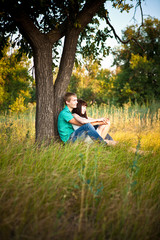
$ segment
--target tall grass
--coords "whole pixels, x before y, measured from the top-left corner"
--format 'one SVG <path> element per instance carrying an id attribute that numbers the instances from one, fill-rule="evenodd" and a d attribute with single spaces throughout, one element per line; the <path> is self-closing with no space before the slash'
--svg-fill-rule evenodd
<path id="1" fill-rule="evenodd" d="M 160 127 L 159 123 L 160 112 L 157 110 L 151 114 L 148 109 L 142 117 L 142 111 L 131 111 L 127 105 L 124 109 L 109 108 L 103 107 L 94 110 L 90 107 L 88 115 L 95 117 L 105 115 L 110 117 L 112 123 L 110 133 L 120 143 L 115 147 L 108 147 L 97 143 L 86 145 L 85 143 L 79 142 L 64 145 L 59 143 L 53 143 L 48 146 L 37 146 L 34 142 L 34 113 L 26 113 L 19 117 L 13 116 L 2 116 L 0 122 L 1 137 L 0 142 L 0 233 L 0 239 L 4 240 L 13 239 L 17 240 L 30 239 L 34 240 L 69 239 L 79 240 L 84 239 L 94 239 L 98 240 L 115 239 L 133 240 L 138 239 L 159 239 L 160 229 L 160 166 L 159 162 L 160 156 Z M 135 152 L 130 151 L 131 148 L 136 148 Z"/>
<path id="2" fill-rule="evenodd" d="M 111 125 L 110 134 L 112 134 L 117 141 L 122 142 L 129 142 L 132 146 L 136 147 L 137 143 L 137 139 L 141 138 L 141 147 L 143 150 L 158 151 L 160 148 L 160 136 L 159 138 L 160 130 L 160 105 L 155 103 L 149 107 L 147 107 L 144 105 L 140 107 L 139 105 L 131 106 L 130 104 L 126 104 L 120 108 L 112 107 L 108 106 L 108 107 L 104 106 L 99 108 L 94 106 L 89 109 L 89 114 L 96 118 L 99 116 L 104 116 L 109 117 L 111 121 Z"/>

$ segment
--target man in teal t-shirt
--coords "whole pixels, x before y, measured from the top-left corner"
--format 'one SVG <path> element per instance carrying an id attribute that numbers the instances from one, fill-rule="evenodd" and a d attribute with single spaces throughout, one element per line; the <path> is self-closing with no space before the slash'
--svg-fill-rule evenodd
<path id="1" fill-rule="evenodd" d="M 69 141 L 67 140 L 71 137 L 70 136 L 74 131 L 73 127 L 71 126 L 73 125 L 68 122 L 72 119 L 73 119 L 73 117 L 68 107 L 69 106 L 65 106 L 65 107 L 60 113 L 58 117 L 58 130 L 61 140 L 64 142 Z"/>
<path id="2" fill-rule="evenodd" d="M 67 93 L 64 98 L 66 105 L 62 111 L 60 113 L 58 117 L 58 130 L 60 137 L 63 142 L 67 142 L 69 139 L 71 135 L 74 131 L 72 124 L 74 124 L 79 126 L 83 125 L 81 124 L 75 120 L 71 112 L 72 112 L 73 108 L 76 108 L 77 106 L 77 98 L 76 94 L 72 93 Z"/>

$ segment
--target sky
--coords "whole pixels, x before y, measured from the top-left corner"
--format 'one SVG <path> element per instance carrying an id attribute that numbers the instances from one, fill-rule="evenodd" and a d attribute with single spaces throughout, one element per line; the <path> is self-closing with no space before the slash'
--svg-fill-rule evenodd
<path id="1" fill-rule="evenodd" d="M 135 17 L 136 21 L 133 19 L 134 13 L 134 9 L 136 8 L 131 9 L 129 13 L 125 12 L 121 13 L 120 12 L 118 9 L 112 8 L 112 6 L 111 2 L 107 2 L 106 5 L 106 7 L 109 12 L 110 21 L 112 25 L 115 29 L 117 34 L 121 37 L 122 37 L 122 32 L 120 32 L 126 28 L 126 27 L 135 24 L 139 24 L 140 26 L 141 20 L 141 16 L 140 11 L 141 10 L 137 9 Z M 160 0 L 144 0 L 146 1 L 142 1 L 142 6 L 144 18 L 146 18 L 149 14 L 151 17 L 155 17 L 159 19 L 160 21 Z M 113 60 L 113 58 L 111 54 L 105 58 L 102 62 L 102 68 L 107 68 L 113 70 L 114 68 L 115 67 L 111 67 Z M 106 43 L 109 47 L 110 45 L 112 49 L 113 48 L 116 46 L 119 46 L 118 42 L 113 38 L 109 38 Z M 132 2 L 135 4 L 135 1 Z"/>

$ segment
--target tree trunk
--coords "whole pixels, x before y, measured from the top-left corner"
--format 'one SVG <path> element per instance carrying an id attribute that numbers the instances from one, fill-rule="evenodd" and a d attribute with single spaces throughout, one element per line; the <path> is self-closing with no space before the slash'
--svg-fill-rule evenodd
<path id="1" fill-rule="evenodd" d="M 54 90 L 54 100 L 55 104 L 54 113 L 54 124 L 55 134 L 56 138 L 58 136 L 57 125 L 57 121 L 59 113 L 62 109 L 64 105 L 63 98 L 63 97 L 67 90 L 67 88 L 69 84 L 73 68 L 75 57 L 76 49 L 78 38 L 80 31 L 77 29 L 73 29 L 69 31 L 68 31 L 65 38 L 64 46 L 60 64 L 58 75 L 55 83 Z"/>
<path id="2" fill-rule="evenodd" d="M 68 33 L 65 38 L 64 46 L 62 55 L 58 75 L 53 88 L 52 60 L 52 44 L 48 43 L 43 44 L 42 48 L 35 48 L 34 53 L 35 78 L 36 80 L 36 99 L 37 103 L 36 108 L 36 141 L 40 142 L 44 141 L 50 142 L 50 139 L 59 140 L 59 137 L 57 129 L 57 121 L 59 113 L 62 109 L 64 104 L 63 101 L 63 97 L 67 90 L 68 85 L 70 81 L 71 76 L 74 63 L 75 56 L 77 43 L 79 34 L 78 30 L 74 29 L 68 31 Z"/>
<path id="3" fill-rule="evenodd" d="M 53 85 L 52 64 L 52 44 L 43 42 L 41 47 L 39 49 L 38 47 L 34 49 L 34 64 L 35 68 L 36 90 L 36 141 L 41 142 L 44 140 L 47 141 L 54 138 L 54 115 L 53 111 L 54 107 L 54 98 Z"/>

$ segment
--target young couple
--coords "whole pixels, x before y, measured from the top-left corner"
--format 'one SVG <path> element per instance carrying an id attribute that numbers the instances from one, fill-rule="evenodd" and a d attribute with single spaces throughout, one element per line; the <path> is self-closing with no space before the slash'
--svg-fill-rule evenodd
<path id="1" fill-rule="evenodd" d="M 61 111 L 58 117 L 58 130 L 61 140 L 66 143 L 70 141 L 74 142 L 79 138 L 81 138 L 85 140 L 88 136 L 94 141 L 99 141 L 106 144 L 111 145 L 115 145 L 116 143 L 107 133 L 109 129 L 110 123 L 109 119 L 103 118 L 96 119 L 88 118 L 86 113 L 86 109 L 87 103 L 82 100 L 77 100 L 77 98 L 76 94 L 72 93 L 66 93 L 64 97 L 65 105 L 64 109 Z"/>

